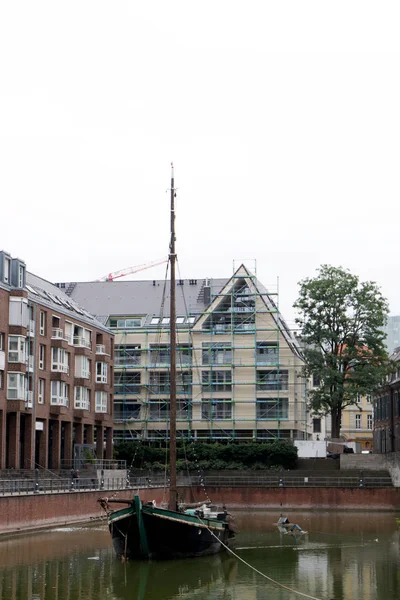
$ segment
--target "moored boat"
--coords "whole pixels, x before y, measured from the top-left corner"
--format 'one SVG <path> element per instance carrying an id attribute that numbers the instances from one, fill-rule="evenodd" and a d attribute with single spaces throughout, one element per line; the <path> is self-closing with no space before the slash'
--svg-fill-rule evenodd
<path id="1" fill-rule="evenodd" d="M 138 494 L 132 499 L 126 500 L 118 498 L 110 499 L 104 498 L 98 499 L 107 514 L 108 522 L 116 554 L 127 559 L 161 559 L 195 557 L 214 554 L 224 550 L 235 535 L 236 527 L 232 516 L 226 510 L 214 511 L 206 504 L 193 508 L 179 508 L 177 500 L 176 453 L 176 343 L 175 272 L 176 255 L 175 248 L 175 201 L 174 172 L 172 166 L 171 183 L 171 231 L 169 261 L 171 270 L 170 287 L 170 433 L 169 457 L 170 461 L 169 508 L 158 507 L 152 502 L 143 504 Z M 112 510 L 112 503 L 122 503 L 128 505 L 122 509 Z"/>

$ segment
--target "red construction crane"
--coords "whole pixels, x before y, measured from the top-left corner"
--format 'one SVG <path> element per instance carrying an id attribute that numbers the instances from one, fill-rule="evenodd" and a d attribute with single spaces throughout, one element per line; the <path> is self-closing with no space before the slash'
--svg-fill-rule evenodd
<path id="1" fill-rule="evenodd" d="M 113 281 L 118 278 L 138 272 L 155 266 L 163 264 L 168 262 L 168 258 L 159 259 L 151 262 L 135 266 L 130 267 L 125 269 L 110 273 L 106 275 L 99 279 L 99 281 Z"/>

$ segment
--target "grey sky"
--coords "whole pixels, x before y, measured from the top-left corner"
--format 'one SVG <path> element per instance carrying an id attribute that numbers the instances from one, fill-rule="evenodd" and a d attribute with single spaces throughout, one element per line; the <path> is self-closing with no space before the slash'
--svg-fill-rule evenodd
<path id="1" fill-rule="evenodd" d="M 177 246 L 182 277 L 228 277 L 243 258 L 250 269 L 256 260 L 258 278 L 267 286 L 274 287 L 279 276 L 280 307 L 290 323 L 299 279 L 312 275 L 322 262 L 348 267 L 362 278 L 376 280 L 389 300 L 392 313 L 400 313 L 400 292 L 398 287 L 400 90 L 398 29 L 400 10 L 398 2 L 306 2 L 163 1 L 141 2 L 74 0 L 67 2 L 32 0 L 0 3 L 0 192 L 2 200 L 1 247 L 26 260 L 29 270 L 51 280 L 92 280 L 112 271 L 160 258 L 167 253 L 170 162 L 174 161 L 177 188 Z M 138 279 L 163 277 L 163 266 L 138 273 Z"/>

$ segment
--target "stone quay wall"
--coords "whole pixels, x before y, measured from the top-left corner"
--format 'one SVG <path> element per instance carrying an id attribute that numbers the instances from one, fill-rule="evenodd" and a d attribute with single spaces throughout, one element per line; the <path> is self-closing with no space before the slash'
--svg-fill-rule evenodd
<path id="1" fill-rule="evenodd" d="M 240 509 L 259 510 L 263 509 L 274 510 L 365 510 L 400 511 L 400 488 L 369 489 L 321 488 L 249 488 L 207 487 L 207 493 L 214 503 L 227 506 L 228 510 Z M 0 497 L 0 535 L 16 534 L 59 526 L 68 526 L 103 519 L 105 514 L 97 501 L 101 495 L 100 491 L 42 494 L 33 494 L 17 496 Z M 180 497 L 184 502 L 206 499 L 205 490 L 200 486 L 196 488 L 179 488 Z M 165 499 L 164 489 L 160 488 L 147 488 L 139 491 L 143 502 L 154 500 L 159 504 Z M 133 498 L 135 491 L 131 489 L 106 492 L 109 499 L 114 495 L 119 498 Z M 114 504 L 116 508 L 123 505 Z"/>

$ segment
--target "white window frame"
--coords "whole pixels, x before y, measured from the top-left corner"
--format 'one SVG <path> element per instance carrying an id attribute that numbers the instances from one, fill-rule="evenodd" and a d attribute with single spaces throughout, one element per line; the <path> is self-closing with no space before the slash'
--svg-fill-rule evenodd
<path id="1" fill-rule="evenodd" d="M 355 417 L 355 429 L 361 429 L 361 414 L 356 414 Z"/>
<path id="2" fill-rule="evenodd" d="M 103 391 L 96 391 L 95 394 L 95 412 L 98 413 L 107 413 L 107 393 Z"/>
<path id="3" fill-rule="evenodd" d="M 63 348 L 59 348 L 51 347 L 51 371 L 54 372 L 69 373 L 69 355 Z"/>
<path id="4" fill-rule="evenodd" d="M 373 416 L 372 414 L 368 414 L 367 417 L 367 428 L 368 430 L 372 430 L 373 428 Z"/>
<path id="5" fill-rule="evenodd" d="M 45 368 L 45 361 L 46 347 L 44 344 L 40 344 L 39 347 L 39 370 L 44 370 Z"/>
<path id="6" fill-rule="evenodd" d="M 46 331 L 46 314 L 44 311 L 40 311 L 39 320 L 39 331 L 40 335 L 44 336 Z"/>
<path id="7" fill-rule="evenodd" d="M 86 410 L 90 411 L 90 390 L 83 386 L 75 386 L 74 391 L 74 408 L 77 409 Z"/>
<path id="8" fill-rule="evenodd" d="M 75 355 L 75 377 L 78 377 L 86 379 L 90 379 L 90 361 L 88 357 L 81 355 Z"/>
<path id="9" fill-rule="evenodd" d="M 41 378 L 39 378 L 38 381 L 38 403 L 40 404 L 44 404 L 45 402 L 45 379 Z"/>
<path id="10" fill-rule="evenodd" d="M 59 405 L 69 407 L 69 386 L 65 382 L 57 381 L 51 381 L 51 399 L 50 401 L 51 405 Z"/>
<path id="11" fill-rule="evenodd" d="M 99 383 L 107 383 L 108 374 L 107 363 L 99 361 L 100 362 L 96 362 L 96 382 Z"/>
<path id="12" fill-rule="evenodd" d="M 25 400 L 26 386 L 26 379 L 24 373 L 15 372 L 7 373 L 7 399 L 12 400 Z M 10 386 L 10 381 L 14 378 L 16 378 L 15 385 Z"/>
<path id="13" fill-rule="evenodd" d="M 4 332 L 0 332 L 0 351 L 4 351 L 5 347 L 5 336 Z"/>
<path id="14" fill-rule="evenodd" d="M 5 258 L 4 261 L 4 282 L 6 283 L 10 283 L 11 265 L 11 261 L 9 258 Z"/>
<path id="15" fill-rule="evenodd" d="M 24 363 L 26 359 L 26 348 L 25 339 L 23 336 L 13 335 L 9 335 L 8 340 L 8 363 Z M 11 349 L 11 343 L 17 343 L 17 349 Z M 14 354 L 16 356 L 10 356 Z"/>
<path id="16" fill-rule="evenodd" d="M 20 264 L 19 266 L 18 273 L 19 288 L 23 288 L 24 286 L 24 274 L 25 270 L 24 266 Z"/>

